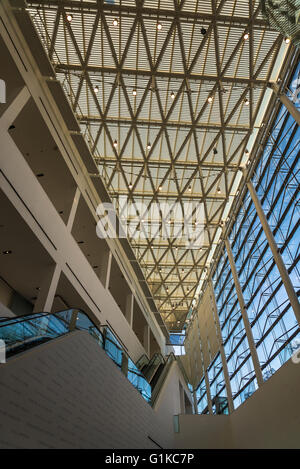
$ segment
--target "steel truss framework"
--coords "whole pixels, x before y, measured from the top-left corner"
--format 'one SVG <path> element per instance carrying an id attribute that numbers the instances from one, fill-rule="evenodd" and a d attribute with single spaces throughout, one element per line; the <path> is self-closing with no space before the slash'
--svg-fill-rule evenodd
<path id="1" fill-rule="evenodd" d="M 215 0 L 137 0 L 93 1 L 61 0 L 28 1 L 29 10 L 57 73 L 68 95 L 107 187 L 118 209 L 121 195 L 127 197 L 132 206 L 138 221 L 129 238 L 151 289 L 159 311 L 170 330 L 182 330 L 189 310 L 202 284 L 205 274 L 221 235 L 220 225 L 226 221 L 240 181 L 238 169 L 245 156 L 248 140 L 253 130 L 283 38 L 267 26 L 260 13 L 259 1 Z M 174 235 L 164 239 L 161 220 L 156 232 L 149 234 L 143 222 L 153 202 L 178 203 L 182 210 L 182 221 L 186 218 L 184 202 L 191 200 L 201 202 L 203 209 L 203 249 L 191 249 Z M 188 222 L 195 227 L 195 208 Z M 171 209 L 164 218 L 172 223 Z"/>
<path id="2" fill-rule="evenodd" d="M 292 308 L 250 195 L 247 191 L 243 202 L 229 236 L 241 286 L 264 380 L 266 380 L 287 361 L 299 346 L 295 339 L 300 339 L 300 329 Z M 283 258 L 296 293 L 300 295 L 300 258 L 299 254 L 300 222 L 299 194 L 300 176 L 299 168 L 300 142 L 300 128 L 283 105 L 279 109 L 275 122 L 269 135 L 262 156 L 255 169 L 252 180 L 273 233 L 279 250 Z M 227 255 L 224 251 L 214 271 L 214 287 L 234 401 L 235 408 L 251 395 L 257 386 L 245 330 L 242 320 Z M 230 336 L 237 340 L 235 350 L 239 351 L 238 359 L 242 362 L 234 371 L 231 366 L 230 359 L 234 345 L 232 340 L 232 348 L 227 347 Z M 292 78 L 289 88 L 295 92 L 300 82 L 300 65 L 298 65 Z M 205 394 L 202 380 L 197 394 L 203 399 Z M 300 107 L 299 100 L 294 99 L 295 107 Z M 235 374 L 240 377 L 237 381 L 232 380 Z M 208 411 L 201 405 L 199 409 L 204 412 Z M 248 367 L 242 368 L 248 360 Z"/>

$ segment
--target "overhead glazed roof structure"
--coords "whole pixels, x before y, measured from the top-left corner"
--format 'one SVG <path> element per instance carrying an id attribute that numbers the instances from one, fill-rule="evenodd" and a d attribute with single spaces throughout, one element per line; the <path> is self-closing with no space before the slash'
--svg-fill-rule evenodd
<path id="1" fill-rule="evenodd" d="M 278 32 L 271 29 L 261 15 L 259 0 L 118 0 L 96 1 L 62 0 L 28 1 L 28 8 L 56 72 L 67 94 L 99 169 L 100 174 L 125 226 L 129 226 L 128 238 L 142 269 L 161 315 L 170 331 L 181 331 L 200 291 L 221 236 L 222 228 L 228 221 L 232 204 L 239 191 L 242 176 L 240 168 L 247 164 L 270 97 L 269 83 L 277 80 L 288 46 Z M 156 202 L 167 208 L 161 213 L 151 211 Z M 184 223 L 190 227 L 183 237 L 180 230 Z M 130 212 L 121 212 L 125 201 L 129 203 Z M 193 241 L 197 233 L 202 244 Z"/>

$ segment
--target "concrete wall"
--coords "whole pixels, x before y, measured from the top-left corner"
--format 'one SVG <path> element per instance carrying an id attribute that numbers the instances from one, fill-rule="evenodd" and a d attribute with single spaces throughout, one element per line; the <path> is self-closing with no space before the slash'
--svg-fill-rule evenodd
<path id="1" fill-rule="evenodd" d="M 205 292 L 202 300 L 198 308 L 197 312 L 189 326 L 185 343 L 185 348 L 186 354 L 184 362 L 191 384 L 196 388 L 203 376 L 203 370 L 206 370 L 209 366 L 211 362 L 219 351 L 220 344 L 219 343 L 215 321 L 213 313 L 214 306 L 211 288 L 209 286 Z"/>
<path id="2" fill-rule="evenodd" d="M 162 389 L 155 403 L 154 410 L 167 427 L 169 433 L 173 433 L 174 429 L 173 422 L 173 416 L 185 413 L 185 406 L 182 392 L 185 392 L 187 396 L 191 396 L 180 370 L 176 362 L 173 362 L 166 378 L 163 384 Z M 180 393 L 180 384 L 183 390 Z"/>
<path id="3" fill-rule="evenodd" d="M 8 360 L 7 364 L 0 365 L 0 448 L 119 448 L 158 448 L 148 439 L 148 435 L 164 448 L 173 447 L 173 438 L 172 425 L 174 409 L 171 404 L 165 413 L 160 415 L 146 402 L 89 334 L 85 332 L 77 332 L 53 341 L 19 355 Z"/>
<path id="4" fill-rule="evenodd" d="M 300 378 L 300 365 L 295 365 L 290 360 L 230 416 L 188 415 L 180 416 L 180 432 L 175 437 L 175 446 L 181 448 L 232 448 L 236 449 L 245 448 L 260 448 L 264 449 L 289 448 L 300 448 L 300 404 L 299 400 Z"/>

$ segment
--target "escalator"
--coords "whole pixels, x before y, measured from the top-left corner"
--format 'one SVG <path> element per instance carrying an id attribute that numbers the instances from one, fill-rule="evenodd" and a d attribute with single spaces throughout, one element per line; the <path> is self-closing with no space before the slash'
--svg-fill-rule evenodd
<path id="1" fill-rule="evenodd" d="M 88 332 L 109 357 L 148 403 L 153 406 L 163 385 L 173 362 L 177 362 L 186 381 L 186 375 L 179 358 L 172 353 L 164 358 L 159 352 L 150 359 L 144 354 L 136 364 L 130 358 L 120 340 L 107 325 L 97 325 L 83 312 L 76 309 L 69 309 L 62 312 L 33 314 L 11 318 L 0 318 L 0 341 L 5 342 L 5 355 L 6 359 L 27 351 L 32 348 L 42 345 L 76 331 L 84 331 Z"/>
<path id="2" fill-rule="evenodd" d="M 27 351 L 28 350 L 77 331 L 85 331 L 89 333 L 97 343 L 115 363 L 120 370 L 148 403 L 151 404 L 151 387 L 146 378 L 140 370 L 131 359 L 122 345 L 121 342 L 107 325 L 97 325 L 83 312 L 76 309 L 69 310 L 53 313 L 43 313 L 20 316 L 13 318 L 3 318 L 0 322 L 0 343 L 5 344 L 5 359 Z"/>
<path id="3" fill-rule="evenodd" d="M 165 359 L 161 354 L 157 353 L 150 359 L 145 355 L 142 356 L 137 363 L 137 365 L 143 374 L 146 378 L 152 389 L 153 389 L 165 365 Z"/>
<path id="4" fill-rule="evenodd" d="M 180 360 L 180 357 L 176 357 L 173 352 L 165 357 L 160 353 L 156 353 L 150 360 L 146 355 L 142 355 L 138 361 L 137 366 L 141 371 L 148 381 L 151 387 L 151 395 L 152 393 L 151 402 L 152 406 L 154 405 L 157 398 L 168 375 L 170 369 L 173 362 L 177 362 L 177 364 L 188 387 L 189 387 L 189 384 L 187 376 L 183 366 Z"/>

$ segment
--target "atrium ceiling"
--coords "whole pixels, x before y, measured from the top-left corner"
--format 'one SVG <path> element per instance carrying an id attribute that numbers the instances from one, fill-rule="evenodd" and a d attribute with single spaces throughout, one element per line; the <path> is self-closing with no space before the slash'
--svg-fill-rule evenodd
<path id="1" fill-rule="evenodd" d="M 63 0 L 27 1 L 28 8 L 55 70 L 71 103 L 108 191 L 114 202 L 124 227 L 128 226 L 128 237 L 164 321 L 170 332 L 182 330 L 203 283 L 241 183 L 241 169 L 251 157 L 251 145 L 262 122 L 269 82 L 275 79 L 282 64 L 280 54 L 286 45 L 282 36 L 267 25 L 260 12 L 259 0 L 119 0 L 95 1 Z M 125 200 L 129 204 L 130 212 L 122 211 Z M 162 214 L 152 209 L 161 203 Z"/>

